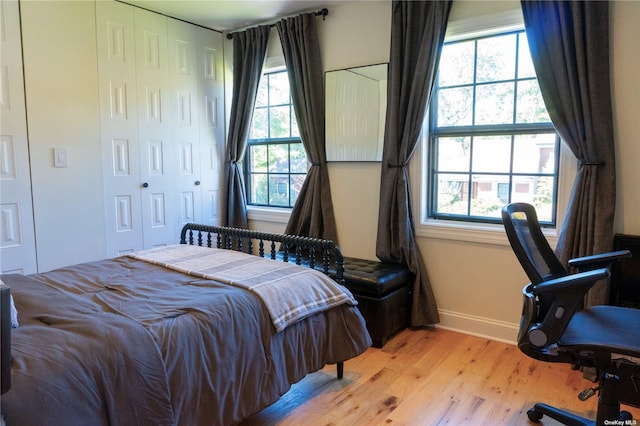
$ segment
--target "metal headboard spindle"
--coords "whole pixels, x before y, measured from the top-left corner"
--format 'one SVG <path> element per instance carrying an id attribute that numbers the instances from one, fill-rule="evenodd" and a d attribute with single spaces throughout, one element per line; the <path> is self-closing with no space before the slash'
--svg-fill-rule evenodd
<path id="1" fill-rule="evenodd" d="M 207 247 L 212 247 L 212 234 L 216 235 L 216 247 L 230 249 L 247 253 L 253 254 L 253 241 L 258 241 L 258 253 L 259 257 L 265 257 L 264 241 L 270 242 L 270 257 L 275 260 L 279 250 L 282 261 L 289 262 L 291 257 L 295 258 L 295 263 L 319 270 L 335 279 L 339 283 L 344 283 L 344 260 L 341 250 L 333 241 L 314 238 L 283 234 L 267 233 L 259 231 L 219 226 L 202 225 L 189 223 L 184 226 L 181 232 L 180 243 L 194 245 L 194 231 L 197 238 L 197 245 L 203 246 L 203 235 L 206 234 Z M 317 264 L 319 253 L 321 257 L 321 265 Z M 247 245 L 243 244 L 243 240 L 247 240 Z M 279 242 L 279 248 L 275 244 Z"/>

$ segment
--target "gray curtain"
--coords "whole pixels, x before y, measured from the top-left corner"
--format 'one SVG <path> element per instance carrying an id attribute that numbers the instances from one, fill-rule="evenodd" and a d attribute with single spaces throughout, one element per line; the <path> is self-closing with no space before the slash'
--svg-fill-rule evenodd
<path id="1" fill-rule="evenodd" d="M 376 249 L 376 253 L 381 261 L 406 264 L 416 277 L 413 289 L 413 299 L 411 313 L 411 325 L 416 326 L 439 323 L 439 316 L 435 299 L 420 251 L 415 240 L 408 170 L 407 164 L 417 145 L 426 108 L 431 97 L 451 6 L 451 1 L 427 1 L 421 2 L 393 1 L 388 89 L 388 99 L 381 171 L 381 188 Z"/>
<path id="2" fill-rule="evenodd" d="M 246 150 L 248 138 L 256 96 L 266 52 L 270 26 L 261 26 L 233 34 L 233 90 L 229 133 L 226 147 L 224 169 L 224 181 L 222 201 L 222 210 L 221 225 L 242 228 L 248 228 L 246 207 L 247 203 L 244 180 L 242 172 L 242 163 Z"/>
<path id="3" fill-rule="evenodd" d="M 566 215 L 562 226 L 556 251 L 564 265 L 571 258 L 609 251 L 613 248 L 613 227 L 616 191 L 615 180 L 615 157 L 609 73 L 609 22 L 608 13 L 609 3 L 605 1 L 542 1 L 521 1 L 530 50 L 543 97 L 554 126 L 579 161 L 578 169 Z M 602 281 L 588 293 L 586 305 L 603 304 L 608 300 L 607 287 Z"/>
<path id="4" fill-rule="evenodd" d="M 292 211 L 285 233 L 304 236 L 329 239 L 337 243 L 337 233 L 330 188 L 324 141 L 325 137 L 325 124 L 323 72 L 314 14 L 304 14 L 279 21 L 276 25 L 281 41 L 289 78 L 293 104 L 302 141 L 311 165 Z"/>

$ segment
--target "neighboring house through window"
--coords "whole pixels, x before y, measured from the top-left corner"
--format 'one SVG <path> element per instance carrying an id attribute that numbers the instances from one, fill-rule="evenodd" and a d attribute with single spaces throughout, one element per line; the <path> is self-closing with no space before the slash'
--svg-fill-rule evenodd
<path id="1" fill-rule="evenodd" d="M 291 99 L 287 71 L 266 72 L 261 79 L 257 95 L 245 159 L 245 169 L 248 205 L 290 208 L 294 205 L 306 176 L 308 166 L 306 154 L 298 130 L 297 123 Z"/>

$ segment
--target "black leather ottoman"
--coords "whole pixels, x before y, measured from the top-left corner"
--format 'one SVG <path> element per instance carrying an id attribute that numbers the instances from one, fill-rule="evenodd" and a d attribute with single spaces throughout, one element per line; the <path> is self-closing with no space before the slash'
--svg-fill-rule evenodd
<path id="1" fill-rule="evenodd" d="M 408 326 L 410 318 L 411 298 L 414 276 L 405 265 L 384 263 L 376 261 L 344 257 L 344 270 L 345 285 L 352 293 L 358 302 L 358 307 L 364 318 L 373 342 L 373 347 L 382 348 L 395 333 Z"/>

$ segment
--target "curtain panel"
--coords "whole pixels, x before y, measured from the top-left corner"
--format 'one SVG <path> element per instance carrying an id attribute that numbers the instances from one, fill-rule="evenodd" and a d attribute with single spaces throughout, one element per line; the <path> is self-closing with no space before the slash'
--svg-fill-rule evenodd
<path id="1" fill-rule="evenodd" d="M 276 25 L 281 41 L 291 89 L 292 100 L 303 145 L 311 165 L 292 211 L 285 233 L 289 234 L 328 239 L 338 243 L 336 225 L 333 209 L 328 170 L 326 161 L 325 134 L 324 84 L 319 42 L 316 29 L 315 14 L 309 13 L 281 20 Z"/>
<path id="2" fill-rule="evenodd" d="M 437 71 L 452 1 L 396 1 L 392 2 L 391 42 L 388 87 L 388 99 L 381 171 L 381 182 L 376 251 L 377 256 L 381 261 L 405 264 L 415 275 L 411 313 L 411 325 L 418 326 L 439 323 L 439 316 L 437 306 L 421 253 L 415 239 L 411 198 L 407 164 L 417 145 L 427 105 L 430 100 Z"/>
<path id="3" fill-rule="evenodd" d="M 566 215 L 563 222 L 556 251 L 564 266 L 572 258 L 610 251 L 613 246 L 613 227 L 616 191 L 615 180 L 615 157 L 609 69 L 609 3 L 605 1 L 533 1 L 523 0 L 521 4 L 531 53 L 544 101 L 555 128 L 579 161 L 578 169 Z M 605 282 L 600 282 L 587 294 L 586 305 L 602 304 L 608 302 L 608 288 Z"/>
<path id="4" fill-rule="evenodd" d="M 242 162 L 245 155 L 255 101 L 266 53 L 270 27 L 265 25 L 233 34 L 233 87 L 231 112 L 228 137 L 225 155 L 221 224 L 225 226 L 244 228 L 248 228 L 246 191 L 242 169 Z"/>

